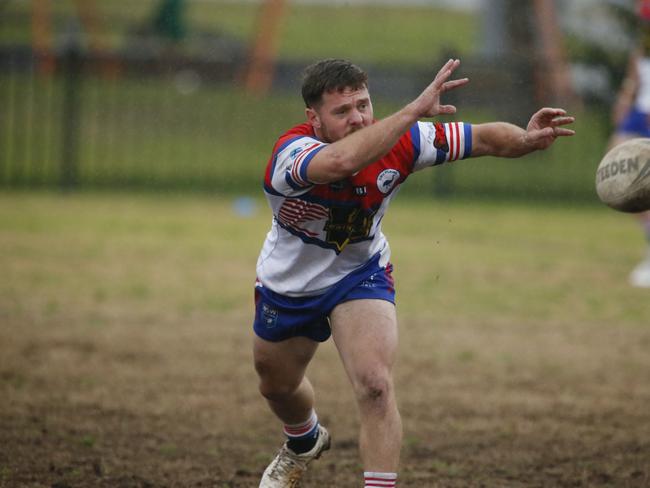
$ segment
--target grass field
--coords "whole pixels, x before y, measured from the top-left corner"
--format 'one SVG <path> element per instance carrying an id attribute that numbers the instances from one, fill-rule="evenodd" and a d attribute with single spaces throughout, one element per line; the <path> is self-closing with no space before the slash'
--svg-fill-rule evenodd
<path id="1" fill-rule="evenodd" d="M 250 351 L 253 279 L 257 252 L 271 219 L 261 200 L 252 216 L 238 215 L 231 199 L 217 196 L 4 193 L 0 197 L 0 487 L 147 487 L 180 486 L 251 487 L 282 440 L 279 428 L 257 393 Z M 383 224 L 393 248 L 401 333 L 400 355 L 396 375 L 405 433 L 400 482 L 401 487 L 644 487 L 650 485 L 650 303 L 648 291 L 627 286 L 627 274 L 642 252 L 642 238 L 631 219 L 602 207 L 564 208 L 553 206 L 445 202 L 398 198 Z M 360 484 L 355 407 L 332 343 L 323 344 L 309 372 L 318 392 L 319 413 L 334 435 L 333 449 L 313 466 L 304 486 L 354 487 Z"/>

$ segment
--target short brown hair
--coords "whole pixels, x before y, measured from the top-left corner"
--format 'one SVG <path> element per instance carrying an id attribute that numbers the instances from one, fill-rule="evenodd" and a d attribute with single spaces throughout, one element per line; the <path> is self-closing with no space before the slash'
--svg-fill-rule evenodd
<path id="1" fill-rule="evenodd" d="M 302 96 L 307 107 L 313 107 L 319 104 L 322 100 L 322 93 L 336 91 L 340 92 L 347 88 L 355 89 L 360 89 L 368 86 L 368 76 L 362 69 L 348 61 L 340 59 L 325 59 L 309 66 L 303 71 Z"/>

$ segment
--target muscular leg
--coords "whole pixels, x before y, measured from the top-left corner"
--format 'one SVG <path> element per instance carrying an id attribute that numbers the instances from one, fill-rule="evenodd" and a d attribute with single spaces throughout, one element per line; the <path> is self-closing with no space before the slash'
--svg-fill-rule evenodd
<path id="1" fill-rule="evenodd" d="M 296 424 L 304 421 L 309 418 L 314 404 L 314 395 L 313 388 L 304 373 L 317 348 L 318 343 L 304 337 L 296 337 L 280 342 L 270 342 L 256 336 L 254 340 L 254 355 L 255 367 L 260 380 L 259 388 L 261 393 L 266 399 L 271 409 L 284 424 Z"/>
<path id="2" fill-rule="evenodd" d="M 396 403 L 392 375 L 392 368 L 395 360 L 398 340 L 396 315 L 394 305 L 385 300 L 352 300 L 338 305 L 331 314 L 332 335 L 355 393 L 360 415 L 360 449 L 364 470 L 376 472 L 396 472 L 398 468 L 402 437 L 401 421 Z"/>
<path id="3" fill-rule="evenodd" d="M 643 226 L 646 231 L 646 232 L 650 237 L 650 232 L 648 232 L 650 229 L 650 210 L 639 213 L 637 216 L 639 220 L 641 225 Z M 649 240 L 649 245 L 650 243 L 650 238 Z"/>

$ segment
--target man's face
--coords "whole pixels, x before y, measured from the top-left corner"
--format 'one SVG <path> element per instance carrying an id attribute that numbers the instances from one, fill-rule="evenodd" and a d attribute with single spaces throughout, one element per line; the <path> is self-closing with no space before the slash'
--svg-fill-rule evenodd
<path id="1" fill-rule="evenodd" d="M 317 136 L 325 142 L 334 142 L 358 130 L 371 124 L 373 120 L 373 109 L 368 91 L 366 87 L 358 89 L 347 88 L 342 91 L 325 92 L 322 97 L 322 102 L 318 107 L 306 109 L 307 118 L 313 127 Z"/>

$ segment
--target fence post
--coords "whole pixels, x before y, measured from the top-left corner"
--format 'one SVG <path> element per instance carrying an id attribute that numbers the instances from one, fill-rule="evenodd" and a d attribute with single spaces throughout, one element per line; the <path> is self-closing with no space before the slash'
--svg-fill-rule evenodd
<path id="1" fill-rule="evenodd" d="M 447 163 L 441 167 L 435 168 L 431 173 L 433 174 L 432 187 L 434 197 L 442 199 L 448 198 L 454 193 L 454 170 L 453 166 Z"/>
<path id="2" fill-rule="evenodd" d="M 80 43 L 72 38 L 65 48 L 62 66 L 64 71 L 63 82 L 62 138 L 61 167 L 61 185 L 63 190 L 70 190 L 78 185 L 78 158 L 81 104 L 82 74 L 84 61 Z"/>

